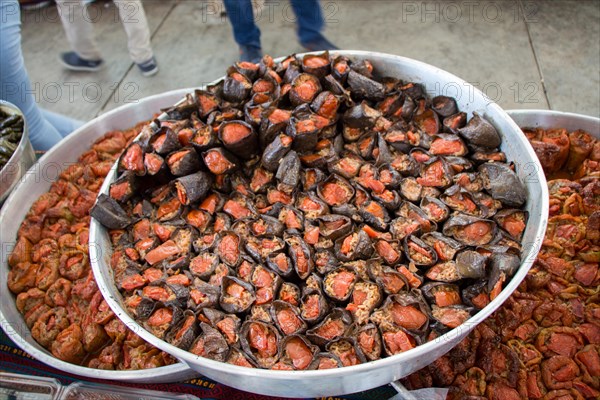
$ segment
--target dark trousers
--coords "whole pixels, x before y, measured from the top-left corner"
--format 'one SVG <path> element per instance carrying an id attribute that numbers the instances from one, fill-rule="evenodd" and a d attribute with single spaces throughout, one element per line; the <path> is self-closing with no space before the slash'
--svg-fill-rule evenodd
<path id="1" fill-rule="evenodd" d="M 261 47 L 260 40 L 260 31 L 254 20 L 251 2 L 250 0 L 224 0 L 225 7 L 232 26 L 235 40 L 240 45 Z M 308 43 L 319 38 L 321 30 L 323 29 L 324 23 L 320 5 L 318 0 L 291 0 L 291 5 L 297 19 L 297 32 L 300 43 Z"/>

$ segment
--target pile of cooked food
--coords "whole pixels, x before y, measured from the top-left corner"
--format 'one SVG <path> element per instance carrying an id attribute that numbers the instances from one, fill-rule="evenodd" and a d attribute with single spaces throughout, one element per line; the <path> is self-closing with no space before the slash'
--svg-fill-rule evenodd
<path id="1" fill-rule="evenodd" d="M 223 80 L 191 94 L 141 131 L 140 137 L 126 148 L 118 162 L 118 176 L 106 194 L 101 194 L 90 214 L 108 229 L 113 247 L 110 265 L 125 308 L 135 320 L 157 337 L 197 355 L 237 365 L 282 370 L 324 369 L 353 365 L 402 353 L 457 327 L 496 297 L 520 265 L 521 242 L 527 223 L 527 190 L 501 149 L 501 136 L 485 117 L 474 112 L 469 120 L 453 98 L 442 96 L 429 98 L 421 84 L 380 76 L 370 61 L 321 53 L 275 61 L 266 55 L 259 64 L 241 62 L 232 66 Z"/>
<path id="2" fill-rule="evenodd" d="M 23 134 L 24 125 L 24 121 L 22 116 L 18 114 L 10 114 L 1 109 L 0 110 L 0 170 L 7 164 L 12 155 L 16 150 Z"/>
<path id="3" fill-rule="evenodd" d="M 449 353 L 405 380 L 405 384 L 412 389 L 434 386 L 451 387 L 449 399 L 460 400 L 490 399 L 497 400 L 540 399 L 566 400 L 599 399 L 600 393 L 600 141 L 588 133 L 580 130 L 570 132 L 561 128 L 544 130 L 538 129 L 523 129 L 541 162 L 547 177 L 550 200 L 550 211 L 548 227 L 539 256 L 521 285 L 498 311 L 479 325 L 474 332 Z"/>
<path id="4" fill-rule="evenodd" d="M 34 202 L 20 227 L 14 248 L 8 260 L 10 269 L 7 281 L 8 289 L 16 295 L 16 306 L 23 316 L 32 337 L 58 359 L 92 368 L 119 370 L 151 368 L 173 363 L 173 358 L 147 343 L 125 326 L 113 313 L 99 291 L 90 266 L 88 241 L 90 218 L 89 213 L 106 175 L 122 151 L 140 130 L 141 125 L 133 129 L 109 132 L 95 142 L 88 151 L 81 155 L 76 163 L 70 163 L 51 186 L 50 190 Z"/>

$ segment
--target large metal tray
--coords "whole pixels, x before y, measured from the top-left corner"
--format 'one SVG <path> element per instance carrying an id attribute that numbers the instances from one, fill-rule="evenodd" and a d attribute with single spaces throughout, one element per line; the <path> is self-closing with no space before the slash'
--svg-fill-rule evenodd
<path id="1" fill-rule="evenodd" d="M 24 124 L 22 137 L 16 149 L 7 162 L 4 167 L 0 169 L 0 207 L 13 189 L 23 177 L 28 169 L 35 163 L 35 153 L 29 139 L 27 121 L 24 119 Z M 0 99 L 0 109 L 8 114 L 14 115 L 15 114 L 20 115 L 24 118 L 23 114 L 20 109 L 13 104 Z"/>
<path id="2" fill-rule="evenodd" d="M 536 257 L 544 236 L 548 215 L 548 193 L 544 174 L 532 148 L 518 127 L 498 105 L 492 102 L 471 84 L 447 72 L 433 66 L 404 57 L 365 51 L 335 51 L 333 55 L 342 54 L 352 59 L 369 59 L 379 74 L 422 83 L 430 96 L 441 94 L 455 97 L 461 111 L 467 112 L 470 118 L 474 110 L 485 116 L 498 130 L 503 137 L 502 148 L 509 160 L 515 162 L 517 173 L 528 189 L 529 199 L 525 207 L 529 214 L 529 220 L 523 241 L 522 264 L 501 294 L 464 324 L 437 339 L 395 356 L 355 366 L 338 369 L 315 371 L 277 371 L 253 369 L 226 364 L 197 356 L 160 340 L 144 329 L 128 315 L 122 302 L 122 298 L 114 283 L 110 266 L 111 245 L 106 229 L 93 219 L 90 231 L 90 255 L 95 276 L 103 295 L 116 315 L 144 339 L 184 361 L 192 368 L 214 380 L 242 390 L 274 396 L 299 397 L 314 397 L 347 394 L 365 390 L 389 383 L 418 370 L 448 352 L 506 300 L 523 280 Z M 101 192 L 107 193 L 110 183 L 116 179 L 116 165 L 108 175 Z"/>
<path id="3" fill-rule="evenodd" d="M 550 110 L 541 110 L 531 109 L 529 110 L 507 110 L 506 112 L 520 128 L 541 128 L 545 129 L 558 128 L 563 128 L 572 131 L 580 129 L 588 132 L 598 138 L 600 138 L 600 118 L 579 114 Z"/>
<path id="4" fill-rule="evenodd" d="M 65 372 L 91 378 L 144 383 L 173 382 L 199 375 L 182 363 L 146 370 L 124 371 L 111 371 L 88 368 L 65 362 L 56 358 L 33 339 L 30 331 L 16 307 L 15 297 L 6 287 L 8 271 L 8 257 L 15 243 L 19 227 L 30 207 L 39 196 L 47 191 L 63 169 L 76 162 L 79 156 L 89 149 L 94 142 L 110 130 L 120 130 L 129 128 L 141 121 L 151 119 L 160 109 L 172 105 L 192 89 L 181 89 L 142 99 L 109 112 L 89 122 L 65 138 L 31 167 L 20 181 L 6 201 L 0 213 L 0 221 L 1 231 L 0 236 L 1 248 L 0 271 L 0 325 L 12 341 L 16 343 L 23 350 L 42 362 Z"/>

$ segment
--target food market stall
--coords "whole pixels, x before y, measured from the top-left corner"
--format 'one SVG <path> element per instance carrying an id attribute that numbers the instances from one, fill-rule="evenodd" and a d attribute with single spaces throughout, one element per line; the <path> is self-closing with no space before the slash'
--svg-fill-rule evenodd
<path id="1" fill-rule="evenodd" d="M 275 62 L 267 57 L 258 65 L 238 63 L 228 70 L 225 78 L 202 89 L 174 92 L 119 109 L 93 120 L 40 159 L 40 165 L 75 157 L 79 159 L 44 187 L 35 184 L 36 175 L 26 176 L 2 208 L 3 233 L 16 238 L 14 247 L 3 249 L 2 273 L 11 290 L 1 308 L 4 331 L 39 359 L 91 378 L 156 382 L 156 374 L 139 368 L 166 369 L 164 382 L 197 372 L 212 380 L 252 392 L 293 397 L 344 395 L 371 389 L 370 395 L 391 397 L 393 389 L 381 386 L 404 377 L 406 387 L 452 386 L 450 394 L 507 398 L 523 395 L 597 394 L 597 326 L 598 184 L 598 119 L 584 119 L 567 126 L 548 125 L 534 114 L 515 114 L 516 125 L 502 109 L 475 90 L 476 99 L 452 98 L 431 90 L 436 82 L 465 82 L 432 66 L 400 57 L 368 52 L 339 52 L 292 56 Z M 566 321 L 566 303 L 577 311 Z M 543 300 L 561 293 L 554 303 Z M 556 265 L 569 264 L 568 272 Z"/>

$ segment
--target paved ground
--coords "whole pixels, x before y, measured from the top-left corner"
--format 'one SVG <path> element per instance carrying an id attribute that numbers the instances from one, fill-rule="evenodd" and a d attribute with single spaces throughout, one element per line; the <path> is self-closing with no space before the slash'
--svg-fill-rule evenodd
<path id="1" fill-rule="evenodd" d="M 438 66 L 472 83 L 505 108 L 529 108 L 561 110 L 600 117 L 600 0 L 565 1 L 561 0 L 453 1 L 347 0 L 321 0 L 327 23 L 326 35 L 341 48 L 378 51 L 406 56 Z M 198 86 L 222 76 L 229 65 L 235 61 L 238 54 L 228 21 L 221 15 L 222 5 L 218 0 L 145 0 L 144 5 L 153 35 L 153 46 L 161 70 L 155 77 L 143 78 L 128 56 L 125 35 L 112 2 L 97 2 L 90 6 L 89 15 L 95 20 L 95 29 L 107 66 L 98 73 L 75 73 L 64 70 L 58 61 L 58 54 L 69 49 L 55 7 L 23 13 L 23 46 L 26 63 L 38 101 L 48 109 L 86 120 L 128 102 L 173 89 Z M 262 33 L 263 49 L 274 57 L 302 51 L 296 39 L 293 14 L 286 0 L 265 0 L 259 4 L 257 17 Z"/>

